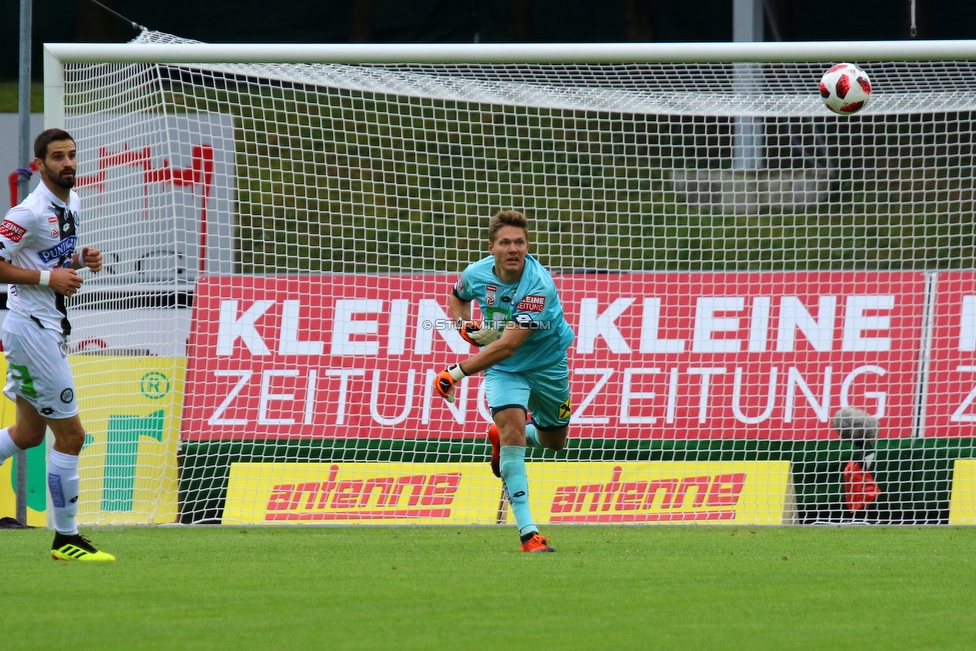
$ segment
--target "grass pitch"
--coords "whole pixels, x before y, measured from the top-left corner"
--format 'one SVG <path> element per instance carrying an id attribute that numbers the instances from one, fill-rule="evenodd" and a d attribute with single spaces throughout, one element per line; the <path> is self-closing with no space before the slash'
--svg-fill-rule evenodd
<path id="1" fill-rule="evenodd" d="M 46 553 L 52 535 L 45 530 L 0 531 L 4 584 L 0 597 L 0 647 L 7 651 L 76 648 L 106 651 L 116 649 L 812 649 L 965 649 L 976 639 L 976 528 L 854 527 L 752 528 L 730 527 L 545 527 L 558 553 L 521 555 L 511 527 L 343 527 L 247 528 L 226 527 L 88 529 L 96 545 L 119 556 L 115 564 L 54 563 Z"/>

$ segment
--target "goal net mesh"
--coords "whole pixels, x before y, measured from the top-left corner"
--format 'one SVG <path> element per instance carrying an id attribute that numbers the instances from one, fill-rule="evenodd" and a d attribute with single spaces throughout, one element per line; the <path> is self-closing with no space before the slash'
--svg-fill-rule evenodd
<path id="1" fill-rule="evenodd" d="M 976 67 L 972 61 L 861 62 L 875 90 L 867 109 L 849 118 L 828 113 L 817 93 L 818 78 L 834 62 L 609 64 L 66 64 L 65 127 L 78 142 L 83 241 L 106 252 L 107 272 L 89 277 L 74 304 L 73 365 L 89 441 L 83 456 L 82 518 L 92 523 L 173 522 L 512 523 L 500 482 L 487 469 L 489 416 L 481 375 L 463 380 L 454 406 L 431 395 L 433 373 L 475 352 L 447 324 L 447 296 L 463 268 L 487 255 L 486 223 L 500 209 L 515 208 L 529 217 L 531 254 L 551 271 L 576 338 L 569 351 L 573 417 L 566 451 L 527 450 L 530 499 L 536 520 L 545 523 L 715 522 L 761 524 L 832 522 L 944 523 L 972 518 L 976 508 L 958 488 L 972 455 L 974 318 L 973 112 L 976 107 Z M 135 43 L 192 43 L 148 30 Z M 843 408 L 857 411 L 841 424 L 833 418 Z"/>

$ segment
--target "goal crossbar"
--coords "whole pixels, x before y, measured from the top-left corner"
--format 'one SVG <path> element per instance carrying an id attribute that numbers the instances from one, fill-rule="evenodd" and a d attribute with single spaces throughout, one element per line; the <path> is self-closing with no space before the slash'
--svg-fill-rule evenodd
<path id="1" fill-rule="evenodd" d="M 976 59 L 976 40 L 933 40 L 927 41 L 663 43 L 451 44 L 249 44 L 143 43 L 99 44 L 49 43 L 44 45 L 44 84 L 45 128 L 62 127 L 64 123 L 64 65 L 70 63 L 147 63 L 168 64 L 191 63 L 325 63 L 348 64 L 418 63 L 491 64 L 553 64 L 740 63 L 840 61 L 880 61 L 969 60 Z"/>
<path id="2" fill-rule="evenodd" d="M 842 58 L 862 61 L 887 60 L 976 59 L 976 40 L 942 40 L 938 41 L 662 43 L 452 44 L 81 44 L 59 43 L 45 45 L 45 53 L 54 61 L 66 62 L 137 63 L 389 63 L 393 62 L 440 63 L 653 63 L 819 61 Z"/>

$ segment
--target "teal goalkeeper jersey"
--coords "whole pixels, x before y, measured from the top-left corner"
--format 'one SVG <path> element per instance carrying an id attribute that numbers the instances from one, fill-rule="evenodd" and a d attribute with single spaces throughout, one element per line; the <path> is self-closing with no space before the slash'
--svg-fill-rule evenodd
<path id="1" fill-rule="evenodd" d="M 454 295 L 464 301 L 477 301 L 485 326 L 493 325 L 501 330 L 508 321 L 514 321 L 522 326 L 531 328 L 532 332 L 512 356 L 494 366 L 502 370 L 513 372 L 545 366 L 561 360 L 574 339 L 574 333 L 567 322 L 551 275 L 537 260 L 527 254 L 522 277 L 514 284 L 503 283 L 494 273 L 494 258 L 489 256 L 467 267 L 454 287 Z"/>

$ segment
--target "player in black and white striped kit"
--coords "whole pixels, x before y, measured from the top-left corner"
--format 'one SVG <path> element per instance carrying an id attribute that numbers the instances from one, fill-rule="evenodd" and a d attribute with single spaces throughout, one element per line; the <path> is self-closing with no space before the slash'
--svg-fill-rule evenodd
<path id="1" fill-rule="evenodd" d="M 59 560 L 112 561 L 115 557 L 94 548 L 88 539 L 80 535 L 76 523 L 79 490 L 78 457 L 86 436 L 78 412 L 73 379 L 67 356 L 67 339 L 71 328 L 64 299 L 77 293 L 84 279 L 75 270 L 85 268 L 97 273 L 103 265 L 100 250 L 86 246 L 77 252 L 79 197 L 72 189 L 76 178 L 76 145 L 70 135 L 61 129 L 50 129 L 39 134 L 34 143 L 35 161 L 43 181 L 22 203 L 8 211 L 0 227 L 0 282 L 8 284 L 8 314 L 3 324 L 3 347 L 8 367 L 5 395 L 16 402 L 16 423 L 0 431 L 0 464 L 19 451 L 43 444 L 47 426 L 54 433 L 54 445 L 48 462 L 48 485 L 52 501 L 56 533 L 51 550 L 52 557 Z"/>

